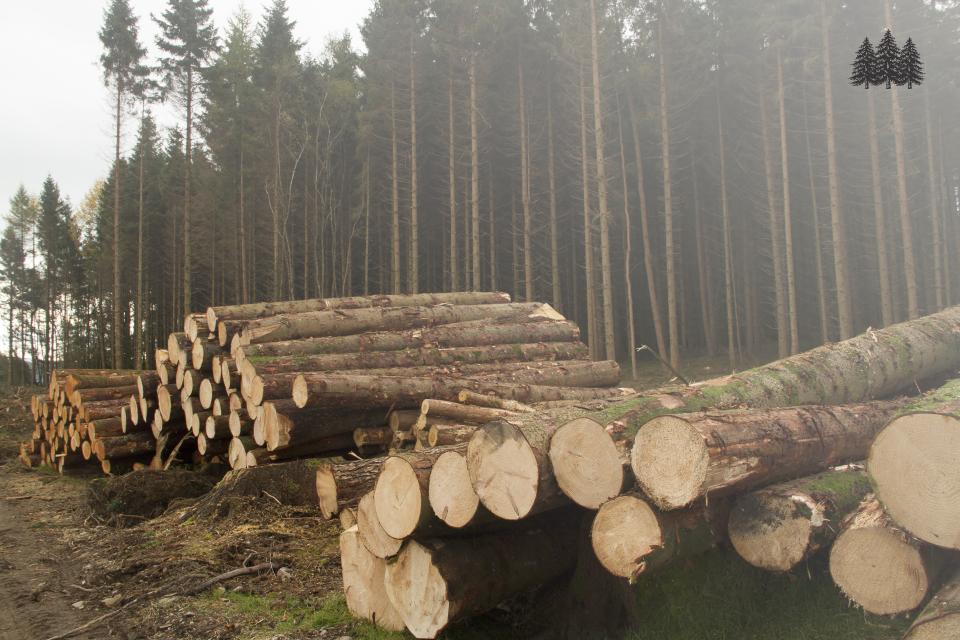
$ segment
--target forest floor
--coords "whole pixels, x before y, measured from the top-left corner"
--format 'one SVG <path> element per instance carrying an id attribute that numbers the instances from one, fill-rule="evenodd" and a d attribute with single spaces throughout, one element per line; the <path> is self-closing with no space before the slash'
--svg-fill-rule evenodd
<path id="1" fill-rule="evenodd" d="M 28 391 L 0 396 L 0 640 L 46 640 L 106 615 L 101 624 L 71 636 L 78 639 L 242 640 L 399 640 L 410 635 L 383 631 L 350 617 L 340 590 L 338 522 L 321 520 L 311 509 L 283 507 L 266 497 L 234 499 L 201 516 L 190 511 L 191 500 L 171 503 L 163 515 L 148 520 L 134 513 L 114 513 L 105 519 L 89 506 L 91 491 L 102 483 L 95 474 L 56 474 L 45 468 L 25 470 L 17 459 L 17 443 L 29 436 Z M 752 569 L 729 552 L 721 550 L 649 577 L 638 585 L 633 628 L 617 636 L 626 640 L 770 640 L 892 640 L 900 637 L 908 621 L 870 618 L 847 604 L 832 582 L 822 558 L 795 574 L 780 576 Z M 507 606 L 450 630 L 444 637 L 453 640 L 552 638 L 530 615 Z M 233 578 L 192 596 L 175 595 L 229 570 L 270 561 L 281 570 Z M 698 379 L 722 373 L 723 364 L 706 359 L 690 362 L 683 373 Z M 634 384 L 663 382 L 660 366 L 646 364 Z"/>

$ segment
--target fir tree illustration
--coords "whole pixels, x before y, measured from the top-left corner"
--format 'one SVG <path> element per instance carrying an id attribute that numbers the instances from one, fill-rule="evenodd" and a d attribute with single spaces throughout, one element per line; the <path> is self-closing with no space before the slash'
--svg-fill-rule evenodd
<path id="1" fill-rule="evenodd" d="M 920 85 L 924 79 L 923 66 L 918 52 L 911 38 L 908 38 L 900 52 L 898 59 L 898 85 L 906 84 L 908 89 L 911 89 L 913 85 Z"/>
<path id="2" fill-rule="evenodd" d="M 875 82 L 877 75 L 877 64 L 876 55 L 872 46 L 868 38 L 865 38 L 857 52 L 855 59 L 852 64 L 852 73 L 850 77 L 850 83 L 855 86 L 864 86 L 867 90 L 871 84 L 879 84 Z"/>
<path id="3" fill-rule="evenodd" d="M 874 81 L 875 84 L 884 83 L 887 89 L 891 89 L 891 84 L 900 84 L 899 79 L 899 50 L 893 35 L 888 28 L 877 46 L 876 50 L 877 72 L 877 77 Z"/>

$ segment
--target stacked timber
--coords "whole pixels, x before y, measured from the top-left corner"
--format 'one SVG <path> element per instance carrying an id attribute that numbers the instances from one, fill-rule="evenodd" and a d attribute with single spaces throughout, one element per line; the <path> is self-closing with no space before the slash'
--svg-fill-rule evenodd
<path id="1" fill-rule="evenodd" d="M 588 548 L 608 573 L 629 582 L 680 559 L 688 560 L 719 545 L 730 544 L 746 562 L 773 571 L 791 571 L 820 551 L 830 550 L 831 573 L 844 594 L 867 611 L 882 615 L 913 611 L 928 601 L 908 637 L 947 637 L 960 626 L 956 551 L 960 542 L 960 379 L 918 398 L 905 396 L 923 380 L 942 380 L 960 369 L 960 307 L 944 312 L 859 336 L 738 374 L 685 387 L 665 387 L 624 399 L 588 398 L 531 405 L 509 393 L 490 400 L 466 387 L 454 403 L 440 394 L 421 403 L 420 413 L 404 409 L 391 416 L 400 440 L 414 441 L 414 450 L 395 450 L 359 475 L 344 465 L 332 465 L 316 475 L 316 493 L 326 487 L 325 515 L 341 512 L 341 547 L 346 598 L 351 611 L 393 629 L 403 625 L 417 638 L 434 638 L 451 623 L 492 608 L 505 599 L 574 571 L 584 507 L 592 520 Z M 431 415 L 454 424 L 435 423 L 437 439 L 423 441 L 421 434 Z"/>

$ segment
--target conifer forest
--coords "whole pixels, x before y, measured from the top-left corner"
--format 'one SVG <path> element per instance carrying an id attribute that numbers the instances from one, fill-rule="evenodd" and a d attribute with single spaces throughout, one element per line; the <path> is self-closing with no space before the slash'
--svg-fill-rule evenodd
<path id="1" fill-rule="evenodd" d="M 687 358 L 710 354 L 739 369 L 763 355 L 780 357 L 945 308 L 960 298 L 960 128 L 957 120 L 960 7 L 953 1 L 829 0 L 377 0 L 361 26 L 362 42 L 344 36 L 307 49 L 283 0 L 272 0 L 261 13 L 214 14 L 205 0 L 170 0 L 156 15 L 137 15 L 128 0 L 105 0 L 101 30 L 103 95 L 110 99 L 112 160 L 81 202 L 68 202 L 53 176 L 4 196 L 9 199 L 0 253 L 7 381 L 44 383 L 55 366 L 148 369 L 156 347 L 181 326 L 185 314 L 215 305 L 381 293 L 505 291 L 518 301 L 546 301 L 579 325 L 594 359 L 617 359 L 628 373 L 647 345 L 680 370 Z M 180 124 L 161 128 L 153 114 L 175 107 Z M 156 21 L 160 36 L 153 42 L 141 36 L 146 20 Z"/>

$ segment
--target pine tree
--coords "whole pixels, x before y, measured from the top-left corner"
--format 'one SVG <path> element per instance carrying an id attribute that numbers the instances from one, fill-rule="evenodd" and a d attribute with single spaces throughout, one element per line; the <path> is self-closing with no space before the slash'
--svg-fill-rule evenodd
<path id="1" fill-rule="evenodd" d="M 920 85 L 924 79 L 923 66 L 918 52 L 912 40 L 909 36 L 903 47 L 897 60 L 898 79 L 897 84 L 900 85 L 906 84 L 907 88 L 912 89 L 913 84 Z"/>
<path id="2" fill-rule="evenodd" d="M 890 90 L 892 84 L 901 85 L 899 71 L 899 61 L 900 53 L 894 37 L 889 29 L 887 29 L 877 47 L 876 52 L 876 76 L 873 82 L 878 85 L 882 83 Z"/>
<path id="3" fill-rule="evenodd" d="M 857 52 L 854 62 L 852 64 L 853 69 L 850 80 L 851 85 L 856 86 L 864 85 L 865 90 L 869 88 L 870 84 L 876 84 L 874 80 L 877 74 L 877 63 L 876 54 L 868 38 L 864 38 L 864 40 Z"/>
<path id="4" fill-rule="evenodd" d="M 212 21 L 212 10 L 208 5 L 208 0 L 168 0 L 168 7 L 159 18 L 153 17 L 162 32 L 156 43 L 164 55 L 160 62 L 167 89 L 173 91 L 186 111 L 185 132 L 185 159 L 182 232 L 184 252 L 183 273 L 183 304 L 185 313 L 191 311 L 191 176 L 192 135 L 194 126 L 194 108 L 203 69 L 217 47 L 216 29 Z"/>

